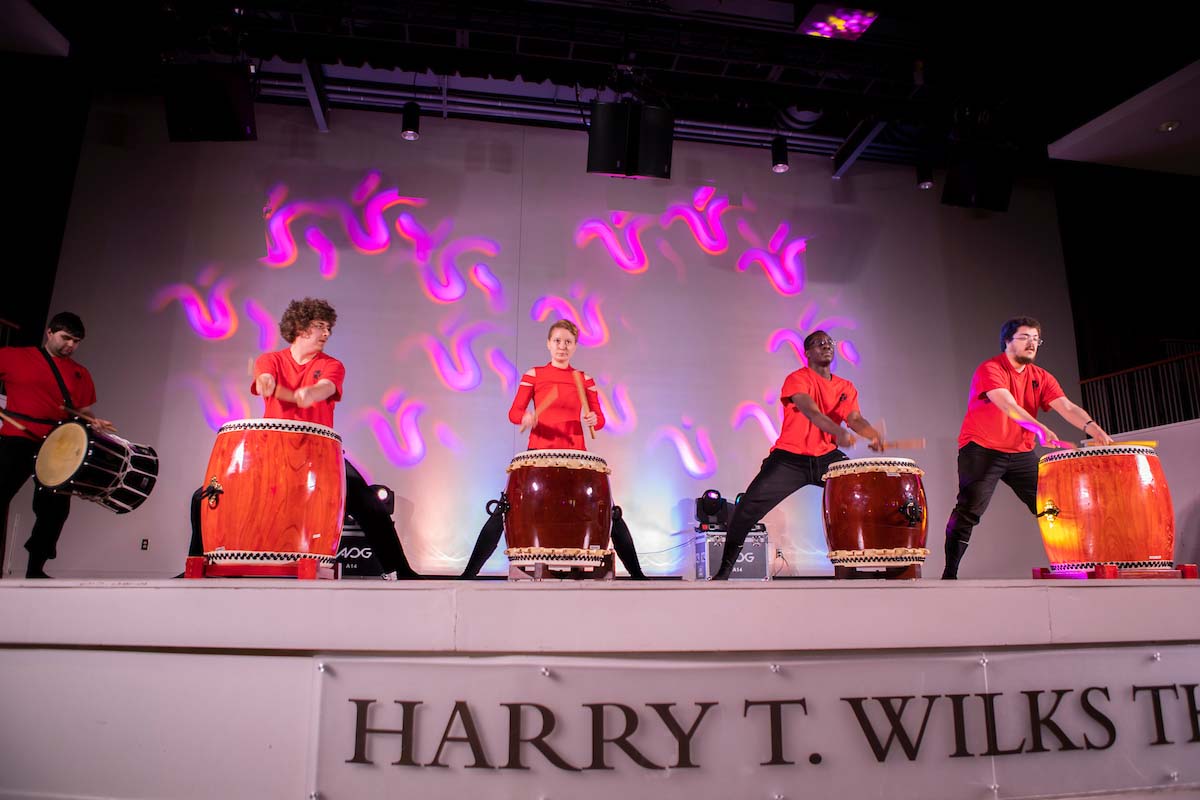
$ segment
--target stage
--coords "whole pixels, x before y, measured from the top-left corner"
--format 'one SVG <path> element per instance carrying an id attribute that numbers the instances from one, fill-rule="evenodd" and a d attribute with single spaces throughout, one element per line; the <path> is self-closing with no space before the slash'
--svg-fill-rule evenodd
<path id="1" fill-rule="evenodd" d="M 865 796 L 886 782 L 895 797 L 1028 797 L 1175 789 L 1171 796 L 1200 796 L 1200 737 L 1196 687 L 1200 680 L 1200 582 L 1189 580 L 884 582 L 815 580 L 709 583 L 670 581 L 600 583 L 235 579 L 181 580 L 0 581 L 0 655 L 5 736 L 0 751 L 0 797 L 355 797 L 374 796 L 597 797 L 610 795 L 782 797 Z"/>

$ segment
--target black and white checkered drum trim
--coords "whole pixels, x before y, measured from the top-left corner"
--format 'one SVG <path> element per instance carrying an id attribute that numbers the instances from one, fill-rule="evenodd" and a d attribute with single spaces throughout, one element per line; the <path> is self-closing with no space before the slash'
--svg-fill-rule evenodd
<path id="1" fill-rule="evenodd" d="M 1156 456 L 1156 450 L 1152 447 L 1129 445 L 1108 445 L 1106 446 L 1097 446 L 1046 454 L 1039 459 L 1039 463 L 1048 463 L 1066 460 L 1108 455 L 1148 455 Z"/>
<path id="2" fill-rule="evenodd" d="M 598 456 L 582 450 L 531 450 L 520 452 L 513 456 L 507 471 L 511 471 L 526 466 L 563 466 L 575 468 L 584 468 L 606 473 L 610 472 L 606 460 Z"/>
<path id="3" fill-rule="evenodd" d="M 1115 566 L 1121 569 L 1157 569 L 1170 570 L 1175 568 L 1174 562 L 1167 560 L 1120 562 L 1116 561 L 1051 564 L 1050 568 L 1052 572 L 1069 571 L 1082 571 L 1093 570 L 1100 565 Z"/>
<path id="4" fill-rule="evenodd" d="M 318 561 L 319 565 L 332 567 L 337 559 L 333 556 L 305 553 L 291 553 L 254 551 L 220 550 L 205 553 L 205 557 L 211 562 L 279 564 L 294 562 L 303 559 L 313 559 Z"/>
<path id="5" fill-rule="evenodd" d="M 914 460 L 905 458 L 862 458 L 842 460 L 829 465 L 823 479 L 864 472 L 887 472 L 904 473 L 922 475 L 923 471 L 918 468 Z"/>
<path id="6" fill-rule="evenodd" d="M 265 419 L 249 419 L 237 420 L 226 423 L 219 428 L 218 435 L 228 432 L 252 430 L 265 430 L 318 435 L 323 437 L 332 439 L 340 443 L 342 441 L 340 435 L 331 428 L 315 423 L 300 421 L 263 418 Z"/>

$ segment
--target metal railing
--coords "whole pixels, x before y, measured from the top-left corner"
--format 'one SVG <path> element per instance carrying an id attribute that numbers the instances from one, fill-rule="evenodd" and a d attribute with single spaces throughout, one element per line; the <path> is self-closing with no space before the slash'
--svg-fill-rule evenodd
<path id="1" fill-rule="evenodd" d="M 1081 381 L 1083 406 L 1108 433 L 1113 434 L 1159 426 L 1200 418 L 1200 352 L 1193 352 L 1145 365 Z"/>

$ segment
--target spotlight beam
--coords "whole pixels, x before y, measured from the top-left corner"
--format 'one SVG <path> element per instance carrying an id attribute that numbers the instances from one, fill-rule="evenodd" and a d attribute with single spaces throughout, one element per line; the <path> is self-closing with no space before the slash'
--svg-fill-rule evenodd
<path id="1" fill-rule="evenodd" d="M 879 120 L 873 117 L 868 117 L 858 123 L 854 129 L 832 157 L 833 163 L 833 179 L 839 179 L 845 175 L 853 164 L 886 126 L 888 122 Z"/>
<path id="2" fill-rule="evenodd" d="M 313 113 L 316 126 L 319 132 L 325 133 L 329 131 L 329 105 L 320 66 L 305 58 L 302 62 L 301 75 L 306 95 Z"/>

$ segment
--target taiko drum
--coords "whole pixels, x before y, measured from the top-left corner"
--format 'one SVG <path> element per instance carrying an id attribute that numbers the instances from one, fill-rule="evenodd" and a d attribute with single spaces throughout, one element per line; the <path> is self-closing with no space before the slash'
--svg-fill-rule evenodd
<path id="1" fill-rule="evenodd" d="M 1173 566 L 1175 533 L 1174 513 L 1167 483 L 1155 450 L 1146 446 L 1111 445 L 1047 454 L 1039 460 L 1037 499 L 1040 531 L 1051 569 L 1064 570 L 1090 569 L 1102 563 L 1129 569 Z"/>
<path id="2" fill-rule="evenodd" d="M 514 565 L 544 563 L 566 567 L 596 565 L 609 552 L 613 508 L 609 480 L 610 469 L 604 459 L 584 451 L 562 450 L 536 450 L 519 453 L 509 462 L 506 494 L 510 509 L 505 514 L 506 554 Z"/>
<path id="3" fill-rule="evenodd" d="M 912 459 L 901 458 L 865 458 L 844 460 L 831 465 L 825 475 L 823 514 L 830 561 L 836 566 L 853 567 L 898 567 L 923 563 L 929 551 L 925 549 L 927 526 L 926 499 L 920 470 Z"/>
<path id="4" fill-rule="evenodd" d="M 253 419 L 228 422 L 219 429 L 203 483 L 211 496 L 201 504 L 201 527 L 205 556 L 211 561 L 230 563 L 258 563 L 289 562 L 303 555 L 330 566 L 335 562 L 344 512 L 345 474 L 341 437 L 330 428 L 314 423 L 272 419 Z"/>

